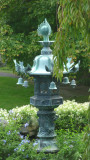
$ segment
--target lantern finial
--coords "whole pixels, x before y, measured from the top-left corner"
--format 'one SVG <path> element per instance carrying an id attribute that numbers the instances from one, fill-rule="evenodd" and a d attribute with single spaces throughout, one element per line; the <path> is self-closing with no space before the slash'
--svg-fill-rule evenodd
<path id="1" fill-rule="evenodd" d="M 51 33 L 51 27 L 47 21 L 46 19 L 38 26 L 37 33 L 38 31 L 38 35 L 43 36 L 44 42 L 48 42 L 49 40 L 49 36 Z"/>

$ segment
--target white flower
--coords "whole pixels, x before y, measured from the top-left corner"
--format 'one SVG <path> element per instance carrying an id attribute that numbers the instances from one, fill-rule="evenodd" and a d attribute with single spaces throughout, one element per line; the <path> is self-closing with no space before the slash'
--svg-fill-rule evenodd
<path id="1" fill-rule="evenodd" d="M 68 147 L 73 148 L 73 145 L 71 145 Z"/>
<path id="2" fill-rule="evenodd" d="M 25 128 L 30 125 L 27 123 L 25 124 L 24 125 Z"/>

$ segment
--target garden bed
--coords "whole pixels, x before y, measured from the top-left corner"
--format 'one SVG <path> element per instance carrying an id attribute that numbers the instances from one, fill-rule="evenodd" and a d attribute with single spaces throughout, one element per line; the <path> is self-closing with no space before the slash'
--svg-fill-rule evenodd
<path id="1" fill-rule="evenodd" d="M 86 144 L 84 140 L 84 136 L 86 132 L 85 129 L 88 124 L 88 121 L 87 112 L 89 104 L 88 102 L 82 103 L 78 103 L 74 101 L 65 101 L 64 104 L 55 109 L 57 117 L 56 123 L 57 143 L 59 150 L 60 151 L 56 154 L 49 154 L 45 155 L 43 152 L 39 154 L 37 154 L 36 149 L 36 145 L 37 143 L 35 142 L 36 138 L 34 136 L 32 142 L 32 135 L 30 138 L 29 131 L 31 130 L 28 130 L 28 135 L 20 134 L 21 127 L 22 128 L 23 126 L 25 131 L 28 127 L 33 127 L 37 129 L 38 127 L 38 123 L 37 110 L 36 108 L 29 105 L 14 108 L 14 109 L 8 111 L 5 109 L 0 109 L 0 117 L 1 121 L 0 126 L 0 160 L 21 160 L 19 159 L 26 160 L 24 159 L 33 160 L 42 160 L 43 157 L 46 157 L 47 160 L 71 160 L 69 159 L 76 160 L 82 160 L 83 156 L 84 156 Z"/>

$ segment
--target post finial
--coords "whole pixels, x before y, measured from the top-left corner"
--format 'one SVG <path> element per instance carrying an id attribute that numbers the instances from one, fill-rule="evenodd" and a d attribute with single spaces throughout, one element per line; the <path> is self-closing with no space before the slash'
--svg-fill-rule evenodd
<path id="1" fill-rule="evenodd" d="M 49 36 L 51 33 L 51 27 L 47 21 L 47 19 L 46 19 L 38 26 L 37 33 L 38 31 L 38 35 L 43 36 L 43 38 L 44 40 L 42 41 L 47 42 L 49 41 Z"/>

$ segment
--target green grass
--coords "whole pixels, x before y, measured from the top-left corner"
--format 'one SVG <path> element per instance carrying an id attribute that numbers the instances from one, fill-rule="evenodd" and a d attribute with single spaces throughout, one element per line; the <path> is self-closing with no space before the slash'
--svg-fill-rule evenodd
<path id="1" fill-rule="evenodd" d="M 81 95 L 77 96 L 73 96 L 72 98 L 69 98 L 69 100 L 73 100 L 73 98 L 76 102 L 81 103 L 88 102 L 89 100 L 89 96 L 82 96 L 84 95 L 80 96 Z M 66 98 L 65 100 L 67 100 Z"/>
<path id="2" fill-rule="evenodd" d="M 0 67 L 0 72 L 13 73 L 13 70 L 8 66 L 3 66 L 5 67 Z"/>
<path id="3" fill-rule="evenodd" d="M 25 88 L 20 85 L 16 85 L 17 81 L 17 79 L 16 78 L 6 77 L 0 77 L 0 108 L 1 108 L 5 109 L 4 108 L 8 110 L 13 108 L 17 106 L 19 106 L 26 105 L 30 103 L 30 97 L 33 96 L 34 92 L 34 91 L 33 87 L 34 88 L 32 84 L 30 84 L 28 88 Z"/>
<path id="4" fill-rule="evenodd" d="M 8 110 L 16 107 L 17 106 L 21 106 L 26 105 L 30 103 L 30 97 L 34 95 L 34 88 L 33 84 L 29 84 L 29 87 L 27 88 L 22 87 L 21 85 L 17 85 L 16 82 L 17 84 L 17 80 L 16 78 L 6 77 L 0 77 L 0 108 L 6 109 Z M 69 98 L 69 100 L 75 99 L 76 102 L 81 103 L 87 102 L 89 101 L 88 96 L 79 96 L 81 95 L 74 97 L 73 98 Z M 64 100 L 66 100 L 68 99 L 64 99 L 66 98 L 64 97 L 63 96 Z"/>

